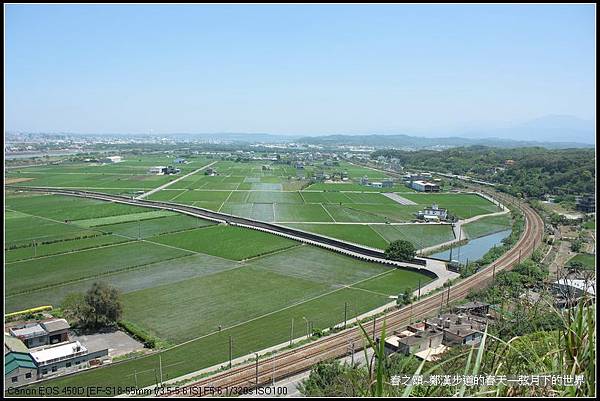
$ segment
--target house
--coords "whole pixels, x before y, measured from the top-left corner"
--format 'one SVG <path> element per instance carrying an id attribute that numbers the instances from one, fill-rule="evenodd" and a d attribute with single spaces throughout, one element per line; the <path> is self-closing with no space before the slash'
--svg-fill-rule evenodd
<path id="1" fill-rule="evenodd" d="M 369 180 L 367 176 L 364 176 L 360 178 L 360 185 L 369 185 Z"/>
<path id="2" fill-rule="evenodd" d="M 148 171 L 149 174 L 153 174 L 162 175 L 164 170 L 167 167 L 165 166 L 153 166 L 155 167 L 151 167 Z"/>
<path id="3" fill-rule="evenodd" d="M 18 326 L 10 328 L 9 331 L 10 335 L 17 338 L 23 342 L 27 348 L 34 348 L 46 345 L 68 341 L 68 331 L 71 327 L 65 319 L 51 319 L 37 323 L 30 323 L 23 326 Z"/>
<path id="4" fill-rule="evenodd" d="M 426 181 L 422 181 L 420 180 L 418 181 L 412 181 L 411 184 L 411 188 L 415 189 L 416 191 L 423 192 L 438 192 L 440 191 L 440 187 L 438 184 Z"/>
<path id="5" fill-rule="evenodd" d="M 205 176 L 206 175 L 211 176 L 215 176 L 217 175 L 217 171 L 214 169 L 210 167 L 204 171 Z"/>
<path id="6" fill-rule="evenodd" d="M 371 187 L 378 188 L 383 188 L 383 183 L 381 182 L 374 182 L 370 184 Z"/>
<path id="7" fill-rule="evenodd" d="M 14 328 L 10 328 L 9 331 L 10 335 L 17 338 L 22 341 L 27 348 L 33 348 L 49 344 L 48 343 L 48 334 L 44 328 L 40 324 L 36 323 L 29 323 L 22 327 Z"/>
<path id="8" fill-rule="evenodd" d="M 444 335 L 443 332 L 434 328 L 421 330 L 408 336 L 400 338 L 399 336 L 395 341 L 394 336 L 390 337 L 390 343 L 392 350 L 395 345 L 398 352 L 407 355 L 415 354 L 432 348 L 436 348 L 442 344 Z M 388 342 L 386 339 L 386 345 Z"/>
<path id="9" fill-rule="evenodd" d="M 486 316 L 489 312 L 490 304 L 478 301 L 471 301 L 473 302 L 468 302 L 464 304 L 457 306 L 454 308 L 457 312 L 465 314 L 474 314 L 482 316 Z"/>
<path id="10" fill-rule="evenodd" d="M 443 208 L 439 208 L 437 204 L 432 204 L 431 207 L 424 208 L 424 210 L 417 212 L 416 216 L 420 219 L 428 221 L 436 221 L 445 220 L 448 218 L 448 214 L 447 209 Z"/>
<path id="11" fill-rule="evenodd" d="M 5 389 L 25 385 L 37 380 L 37 366 L 34 360 L 29 354 L 29 350 L 22 341 L 15 337 L 4 334 L 4 371 L 5 377 L 4 382 Z"/>
<path id="12" fill-rule="evenodd" d="M 443 344 L 447 346 L 467 345 L 478 344 L 481 340 L 486 324 L 486 318 L 482 318 L 467 314 L 460 313 L 456 314 L 452 313 L 447 313 L 434 318 L 425 320 L 425 326 L 429 329 L 437 329 L 443 331 Z"/>
<path id="13" fill-rule="evenodd" d="M 393 187 L 394 183 L 393 180 L 384 180 L 382 183 L 382 187 L 385 188 L 389 188 Z"/>
<path id="14" fill-rule="evenodd" d="M 70 326 L 68 322 L 64 319 L 54 319 L 46 321 L 40 323 L 40 326 L 44 328 L 48 334 L 48 344 L 54 344 L 67 341 L 69 340 L 68 333 Z"/>
<path id="15" fill-rule="evenodd" d="M 187 160 L 183 158 L 176 158 L 174 161 L 174 163 L 179 164 L 186 164 L 187 162 Z"/>
<path id="16" fill-rule="evenodd" d="M 181 170 L 172 166 L 167 166 L 167 167 L 163 169 L 163 174 L 168 175 L 174 174 L 178 174 Z"/>

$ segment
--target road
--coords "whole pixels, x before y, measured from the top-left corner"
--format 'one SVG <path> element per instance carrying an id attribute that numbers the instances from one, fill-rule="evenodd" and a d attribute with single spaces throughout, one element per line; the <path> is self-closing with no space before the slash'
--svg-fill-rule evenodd
<path id="1" fill-rule="evenodd" d="M 283 352 L 259 361 L 258 366 L 253 363 L 239 366 L 178 388 L 178 391 L 167 391 L 170 396 L 184 395 L 181 389 L 203 389 L 208 387 L 230 389 L 241 387 L 252 388 L 270 383 L 274 379 L 278 381 L 293 375 L 307 370 L 320 361 L 344 356 L 349 343 L 354 343 L 356 352 L 364 347 L 364 338 L 359 328 L 352 327 L 338 333 L 330 335 L 301 347 Z M 473 288 L 480 288 L 490 283 L 498 272 L 512 268 L 523 258 L 527 258 L 541 241 L 543 233 L 543 222 L 540 217 L 529 205 L 507 195 L 495 193 L 495 197 L 505 204 L 512 204 L 520 208 L 524 214 L 525 224 L 524 231 L 518 242 L 506 253 L 490 266 L 444 290 L 424 297 L 411 305 L 388 313 L 384 316 L 373 320 L 373 324 L 367 324 L 368 334 L 374 338 L 380 333 L 385 320 L 388 333 L 403 328 L 412 320 L 421 319 L 435 314 L 445 304 L 465 298 Z M 347 243 L 268 223 L 254 221 L 194 207 L 160 202 L 131 199 L 115 195 L 110 195 L 79 191 L 24 187 L 19 189 L 98 199 L 141 206 L 170 210 L 255 229 L 293 238 L 367 260 L 379 259 L 383 263 L 396 264 L 403 267 L 418 268 L 410 264 L 393 262 L 381 259 L 381 252 Z M 479 188 L 490 196 L 490 191 Z"/>
<path id="2" fill-rule="evenodd" d="M 318 362 L 344 356 L 349 343 L 355 343 L 355 350 L 361 350 L 364 345 L 363 335 L 359 328 L 354 327 L 323 338 L 299 348 L 290 350 L 259 361 L 258 365 L 252 363 L 233 368 L 165 393 L 170 396 L 179 396 L 193 388 L 202 390 L 209 387 L 226 389 L 249 388 L 266 385 L 274 380 L 279 381 L 285 378 L 308 370 Z M 503 194 L 496 194 L 497 198 L 506 204 L 513 203 L 523 211 L 525 222 L 524 232 L 516 244 L 493 264 L 443 291 L 425 297 L 406 307 L 388 313 L 387 315 L 373 320 L 374 324 L 368 323 L 366 328 L 369 336 L 376 337 L 380 334 L 385 321 L 387 333 L 404 328 L 411 320 L 422 319 L 436 314 L 443 305 L 465 298 L 472 289 L 487 285 L 494 280 L 497 273 L 511 269 L 523 258 L 528 257 L 542 240 L 543 232 L 543 222 L 539 215 L 527 204 Z"/>
<path id="3" fill-rule="evenodd" d="M 209 164 L 199 168 L 189 173 L 178 178 L 163 185 L 153 189 L 138 196 L 136 199 L 143 199 L 172 185 L 179 181 L 197 173 L 198 172 L 203 170 L 217 163 L 217 161 L 216 161 Z"/>
<path id="4" fill-rule="evenodd" d="M 72 189 L 65 189 L 6 185 L 5 188 L 16 190 L 40 192 L 93 199 L 157 209 L 167 210 L 185 214 L 213 221 L 270 233 L 320 247 L 352 257 L 367 261 L 400 267 L 411 270 L 418 271 L 431 277 L 443 281 L 452 278 L 452 273 L 442 268 L 439 261 L 421 257 L 408 261 L 393 261 L 385 258 L 385 253 L 381 250 L 355 244 L 289 227 L 231 215 L 194 206 L 185 205 L 169 202 L 138 199 L 117 195 Z"/>

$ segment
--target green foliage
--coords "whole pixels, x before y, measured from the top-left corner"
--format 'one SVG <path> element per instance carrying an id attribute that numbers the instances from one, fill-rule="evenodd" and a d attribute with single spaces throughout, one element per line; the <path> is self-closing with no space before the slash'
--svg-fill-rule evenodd
<path id="1" fill-rule="evenodd" d="M 431 170 L 463 175 L 472 175 L 484 180 L 498 183 L 501 190 L 515 195 L 521 193 L 527 197 L 540 198 L 545 194 L 566 195 L 581 195 L 595 192 L 595 149 L 560 149 L 552 150 L 539 147 L 516 148 L 508 149 L 477 146 L 447 149 L 443 151 L 424 150 L 416 151 L 405 151 L 393 149 L 376 151 L 370 155 L 374 160 L 380 156 L 399 158 L 403 166 L 410 168 Z M 514 164 L 506 165 L 505 160 L 513 160 Z M 569 201 L 569 197 L 562 197 L 560 201 Z"/>
<path id="2" fill-rule="evenodd" d="M 88 306 L 84 310 L 82 321 L 85 327 L 94 329 L 115 324 L 121 317 L 123 309 L 121 301 L 121 292 L 117 288 L 110 286 L 103 282 L 94 282 L 91 287 L 86 293 L 84 297 L 85 305 Z"/>
<path id="3" fill-rule="evenodd" d="M 391 242 L 385 252 L 385 256 L 387 259 L 399 261 L 407 261 L 413 259 L 416 255 L 416 249 L 414 245 L 410 242 L 405 240 L 397 240 L 392 242 Z"/>
<path id="4" fill-rule="evenodd" d="M 571 251 L 576 252 L 580 252 L 584 244 L 584 241 L 580 239 L 575 239 L 577 240 L 572 241 L 570 247 Z"/>
<path id="5" fill-rule="evenodd" d="M 411 304 L 413 301 L 413 297 L 412 290 L 410 289 L 406 289 L 403 293 L 399 294 L 396 302 L 398 306 L 403 306 Z"/>
<path id="6" fill-rule="evenodd" d="M 168 342 L 158 337 L 151 334 L 147 331 L 135 324 L 129 321 L 123 320 L 118 321 L 118 326 L 122 329 L 127 332 L 133 337 L 144 344 L 147 348 L 166 348 L 169 344 Z"/>

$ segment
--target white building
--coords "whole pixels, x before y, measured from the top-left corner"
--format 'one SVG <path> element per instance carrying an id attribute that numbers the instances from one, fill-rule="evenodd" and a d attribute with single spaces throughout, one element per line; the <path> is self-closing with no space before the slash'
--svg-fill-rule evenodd
<path id="1" fill-rule="evenodd" d="M 423 192 L 438 192 L 440 191 L 440 187 L 438 184 L 426 181 L 418 180 L 420 181 L 415 181 L 411 182 L 411 188 L 415 189 L 416 191 Z"/>
<path id="2" fill-rule="evenodd" d="M 595 281 L 591 280 L 574 279 L 564 278 L 553 283 L 552 286 L 553 291 L 559 295 L 572 296 L 579 298 L 587 294 L 593 297 L 595 296 Z"/>
<path id="3" fill-rule="evenodd" d="M 148 173 L 153 174 L 162 175 L 164 174 L 164 170 L 168 167 L 164 166 L 153 166 L 155 167 L 151 167 L 148 171 Z"/>
<path id="4" fill-rule="evenodd" d="M 102 349 L 91 352 L 78 341 L 74 341 L 29 352 L 38 367 L 38 378 L 40 379 L 52 376 L 68 373 L 87 368 L 90 366 L 90 361 L 107 358 L 108 354 L 108 349 Z"/>
<path id="5" fill-rule="evenodd" d="M 109 156 L 107 157 L 102 159 L 102 162 L 105 163 L 117 163 L 122 162 L 122 157 L 120 156 Z"/>
<path id="6" fill-rule="evenodd" d="M 421 211 L 417 211 L 417 218 L 422 219 L 428 221 L 435 221 L 446 220 L 448 216 L 447 209 L 443 208 L 439 208 L 437 204 L 432 204 L 432 206 L 428 207 Z"/>

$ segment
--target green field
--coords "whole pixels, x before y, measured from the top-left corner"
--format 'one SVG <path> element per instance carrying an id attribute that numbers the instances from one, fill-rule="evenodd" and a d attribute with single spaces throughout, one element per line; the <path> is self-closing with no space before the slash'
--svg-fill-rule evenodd
<path id="1" fill-rule="evenodd" d="M 227 345 L 231 334 L 234 342 L 233 358 L 288 341 L 293 318 L 295 339 L 305 334 L 306 321 L 310 321 L 315 329 L 325 329 L 343 321 L 345 303 L 351 318 L 393 301 L 388 297 L 430 281 L 427 276 L 411 271 L 394 269 L 390 266 L 364 262 L 278 236 L 230 225 L 221 225 L 184 215 L 82 198 L 9 192 L 6 196 L 5 289 L 5 308 L 8 312 L 46 304 L 58 306 L 67 294 L 86 291 L 95 281 L 103 280 L 121 290 L 124 308 L 123 319 L 177 347 L 162 351 L 163 371 L 166 379 L 224 362 L 228 355 Z M 263 166 L 264 162 L 237 163 L 232 161 L 219 161 L 215 166 L 219 174 L 211 177 L 198 172 L 153 195 L 149 199 L 179 202 L 222 212 L 290 225 L 342 239 L 381 248 L 395 238 L 421 238 L 424 243 L 445 241 L 451 232 L 440 226 L 337 225 L 333 222 L 379 223 L 412 219 L 417 206 L 402 206 L 376 191 L 342 192 L 304 190 L 313 172 L 324 171 L 330 174 L 342 169 L 354 180 L 366 175 L 373 179 L 385 179 L 383 173 L 342 162 L 332 166 L 319 162 L 300 170 L 288 165 Z M 172 164 L 172 156 L 159 154 L 127 157 L 123 163 L 100 165 L 81 163 L 41 166 L 14 170 L 9 176 L 35 178 L 22 185 L 61 186 L 127 194 L 156 187 L 177 177 L 154 176 L 146 173 L 150 166 Z M 50 381 L 59 385 L 132 385 L 135 370 L 139 387 L 154 383 L 158 356 L 152 355 Z M 200 157 L 181 167 L 184 173 L 207 164 L 210 160 Z M 410 193 L 409 189 L 399 186 L 393 190 Z"/>
<path id="2" fill-rule="evenodd" d="M 583 264 L 583 268 L 587 270 L 595 270 L 596 266 L 596 254 L 580 253 L 573 257 L 567 262 L 567 266 L 574 262 L 579 262 Z"/>
<path id="3" fill-rule="evenodd" d="M 196 229 L 180 233 L 166 234 L 151 238 L 152 241 L 158 243 L 207 254 L 226 258 L 234 260 L 239 260 L 246 259 L 297 245 L 295 241 L 261 232 L 237 227 L 220 225 Z"/>
<path id="4" fill-rule="evenodd" d="M 472 239 L 491 234 L 505 230 L 512 226 L 512 220 L 509 213 L 504 215 L 492 216 L 482 218 L 462 226 L 468 237 Z"/>

